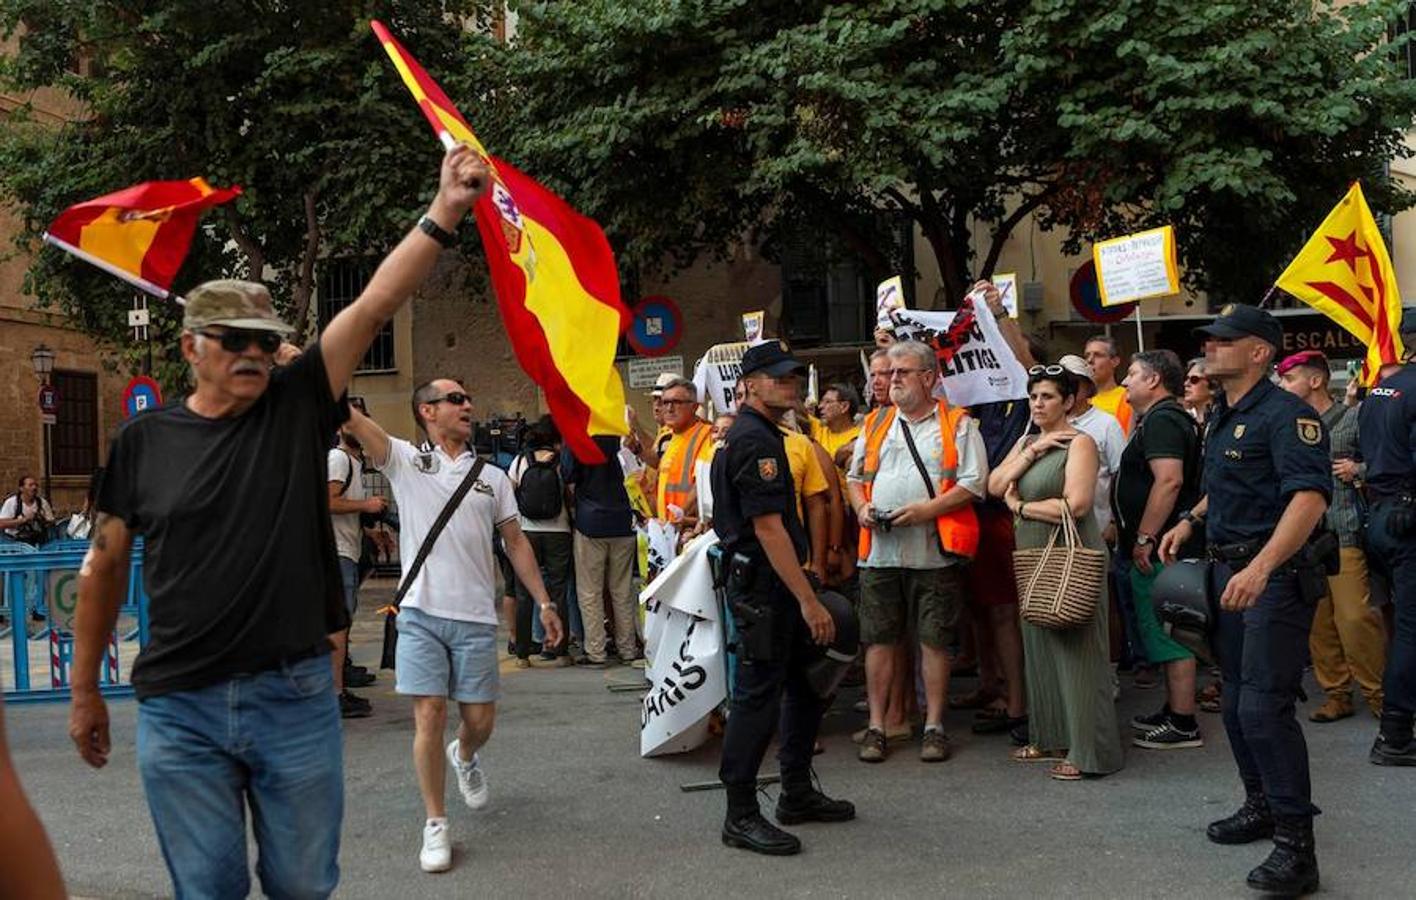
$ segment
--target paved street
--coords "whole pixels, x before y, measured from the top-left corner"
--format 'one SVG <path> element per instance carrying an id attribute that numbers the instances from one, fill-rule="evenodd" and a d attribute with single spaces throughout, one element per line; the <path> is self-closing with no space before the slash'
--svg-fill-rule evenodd
<path id="1" fill-rule="evenodd" d="M 610 692 L 608 685 L 641 677 L 639 670 L 509 670 L 504 666 L 504 699 L 495 733 L 484 753 L 494 799 L 482 815 L 451 804 L 456 868 L 446 875 L 424 875 L 417 868 L 422 813 L 408 756 L 412 728 L 409 704 L 393 695 L 388 672 L 366 694 L 375 702 L 375 717 L 346 724 L 347 785 L 340 896 L 353 898 L 494 896 L 661 897 L 755 896 L 794 897 L 897 896 L 924 892 L 961 897 L 1088 896 L 1244 897 L 1243 876 L 1268 851 L 1266 846 L 1219 848 L 1203 839 L 1203 825 L 1235 807 L 1240 792 L 1217 716 L 1201 717 L 1209 744 L 1201 751 L 1129 752 L 1126 769 L 1101 781 L 1058 783 L 1046 778 L 1044 767 L 1010 762 L 1005 738 L 971 736 L 964 713 L 953 714 L 947 726 L 958 746 L 954 761 L 925 767 L 907 747 L 878 767 L 856 762 L 848 736 L 862 718 L 850 710 L 851 690 L 828 720 L 818 771 L 827 790 L 856 801 L 860 817 L 852 824 L 799 827 L 807 851 L 795 859 L 764 859 L 720 846 L 721 792 L 682 793 L 678 785 L 715 777 L 717 743 L 685 757 L 641 761 L 637 752 L 637 694 Z M 165 896 L 170 891 L 141 793 L 132 753 L 135 702 L 113 702 L 115 752 L 109 768 L 96 773 L 82 766 L 65 736 L 65 708 L 57 704 L 7 708 L 13 751 L 23 780 L 49 831 L 72 892 L 81 897 L 127 898 Z M 1317 823 L 1324 890 L 1331 897 L 1391 896 L 1409 891 L 1416 771 L 1374 768 L 1364 760 L 1375 727 L 1371 718 L 1353 718 L 1330 726 L 1306 726 L 1314 759 L 1315 800 L 1326 810 Z M 378 624 L 367 601 L 361 610 L 356 659 L 376 664 Z M 1127 691 L 1120 708 L 1125 716 L 1159 704 L 1159 692 Z"/>

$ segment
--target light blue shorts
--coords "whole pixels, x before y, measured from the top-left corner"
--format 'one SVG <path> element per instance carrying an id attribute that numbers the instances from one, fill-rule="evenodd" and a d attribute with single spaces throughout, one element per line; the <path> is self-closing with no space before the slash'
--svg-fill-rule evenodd
<path id="1" fill-rule="evenodd" d="M 492 703 L 500 699 L 496 625 L 456 620 L 430 615 L 412 607 L 402 607 L 397 618 L 398 636 L 395 663 L 397 693 L 406 695 L 446 697 L 460 703 Z"/>

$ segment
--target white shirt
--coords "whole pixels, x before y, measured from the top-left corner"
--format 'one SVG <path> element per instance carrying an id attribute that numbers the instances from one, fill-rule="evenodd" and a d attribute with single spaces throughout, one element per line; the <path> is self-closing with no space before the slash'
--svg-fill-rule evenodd
<path id="1" fill-rule="evenodd" d="M 1080 416 L 1070 420 L 1073 426 L 1093 439 L 1098 448 L 1099 470 L 1094 500 L 1094 516 L 1100 529 L 1105 530 L 1111 522 L 1110 498 L 1112 481 L 1120 466 L 1126 440 L 1123 430 L 1115 416 L 1093 406 Z"/>
<path id="2" fill-rule="evenodd" d="M 338 446 L 329 451 L 327 459 L 327 481 L 347 485 L 340 497 L 352 501 L 359 501 L 368 498 L 363 481 L 363 464 L 351 454 Z M 362 531 L 359 512 L 330 514 L 337 552 L 340 557 L 357 562 L 362 554 Z"/>
<path id="3" fill-rule="evenodd" d="M 496 569 L 493 550 L 494 529 L 517 518 L 518 513 L 511 483 L 504 472 L 488 463 L 433 545 L 422 568 L 401 603 L 437 617 L 496 625 Z M 382 471 L 389 480 L 400 512 L 400 557 L 405 576 L 429 530 L 474 463 L 474 454 L 465 451 L 453 460 L 439 447 L 425 454 L 403 439 L 390 438 L 390 453 Z"/>
<path id="4" fill-rule="evenodd" d="M 564 500 L 564 492 L 562 483 L 563 502 L 561 512 L 557 517 L 546 520 L 533 520 L 519 514 L 520 525 L 524 531 L 567 533 L 571 531 L 569 513 Z M 513 461 L 508 471 L 508 475 L 513 485 L 513 497 L 515 487 L 520 485 L 521 479 L 527 468 L 525 455 L 519 455 Z M 555 469 L 559 476 L 559 453 L 556 451 Z M 532 451 L 538 453 L 544 451 Z"/>
<path id="5" fill-rule="evenodd" d="M 6 498 L 0 506 L 0 519 L 18 518 L 37 509 L 42 506 L 42 514 L 45 519 L 53 521 L 53 513 L 48 502 L 39 497 L 32 503 L 21 502 L 19 493 L 15 493 Z M 18 527 L 5 528 L 5 533 L 12 537 L 18 536 Z"/>
<path id="6" fill-rule="evenodd" d="M 878 510 L 895 510 L 909 503 L 930 500 L 930 493 L 910 452 L 903 433 L 905 416 L 898 411 L 880 448 L 880 468 L 873 482 L 871 504 Z M 960 558 L 940 553 L 935 522 L 931 521 L 917 525 L 892 528 L 889 532 L 873 531 L 869 556 L 861 565 L 873 568 L 896 567 L 912 569 L 937 569 L 956 563 Z M 955 482 L 980 499 L 985 498 L 988 473 L 987 452 L 976 423 L 970 416 L 960 418 L 954 439 L 958 454 Z M 942 473 L 942 447 L 939 418 L 936 408 L 932 406 L 923 420 L 910 423 L 911 434 L 936 492 Z M 848 481 L 863 482 L 865 437 L 863 433 L 856 442 L 848 476 Z"/>

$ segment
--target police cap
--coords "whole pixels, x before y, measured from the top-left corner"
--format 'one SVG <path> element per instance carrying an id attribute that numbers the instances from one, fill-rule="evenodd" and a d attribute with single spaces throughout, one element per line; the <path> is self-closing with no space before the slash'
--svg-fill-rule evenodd
<path id="1" fill-rule="evenodd" d="M 1283 334 L 1281 325 L 1271 313 L 1256 307 L 1244 304 L 1226 304 L 1213 323 L 1193 329 L 1195 334 L 1226 340 L 1233 340 L 1249 336 L 1257 337 L 1273 346 L 1277 350 L 1281 348 Z"/>
<path id="2" fill-rule="evenodd" d="M 785 342 L 778 340 L 769 340 L 748 348 L 743 357 L 741 376 L 745 377 L 760 371 L 775 378 L 792 374 L 807 375 L 807 367 L 793 357 Z"/>

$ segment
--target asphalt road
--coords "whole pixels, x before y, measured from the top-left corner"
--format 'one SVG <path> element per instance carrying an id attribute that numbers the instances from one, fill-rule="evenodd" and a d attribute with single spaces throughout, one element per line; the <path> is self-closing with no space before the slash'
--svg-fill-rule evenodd
<path id="1" fill-rule="evenodd" d="M 899 749 L 881 766 L 859 763 L 847 735 L 861 723 L 849 690 L 828 718 L 817 770 L 827 792 L 856 801 L 859 818 L 852 823 L 798 827 L 806 849 L 798 858 L 768 859 L 722 847 L 717 836 L 724 805 L 721 792 L 683 793 L 679 785 L 716 777 L 717 742 L 689 755 L 643 761 L 637 753 L 638 695 L 609 691 L 607 685 L 643 677 L 637 670 L 507 670 L 495 734 L 484 752 L 493 804 L 480 814 L 462 807 L 449 786 L 454 870 L 427 876 L 416 865 L 423 817 L 409 757 L 412 730 L 410 705 L 393 694 L 389 672 L 365 692 L 376 706 L 373 718 L 345 723 L 346 805 L 338 896 L 356 898 L 429 897 L 832 897 L 930 895 L 957 897 L 1245 897 L 1244 874 L 1267 854 L 1267 845 L 1220 848 L 1204 840 L 1204 824 L 1233 810 L 1242 796 L 1217 715 L 1201 717 L 1208 744 L 1201 750 L 1158 752 L 1129 749 L 1126 769 L 1104 779 L 1074 783 L 1052 782 L 1041 765 L 1011 762 L 1006 738 L 971 736 L 966 712 L 952 713 L 946 725 L 957 746 L 953 761 L 922 765 L 914 748 Z M 56 704 L 8 708 L 12 748 L 21 777 L 51 836 L 72 893 L 82 897 L 126 898 L 170 895 L 133 759 L 134 700 L 111 703 L 115 748 L 109 767 L 97 773 L 81 765 L 65 734 L 66 709 Z M 1305 725 L 1311 748 L 1316 801 L 1325 811 L 1316 824 L 1324 893 L 1332 897 L 1409 896 L 1416 816 L 1416 771 L 1373 767 L 1365 761 L 1376 723 L 1368 716 L 1328 725 Z M 365 614 L 356 633 L 358 661 L 377 662 L 376 623 Z M 1159 706 L 1160 692 L 1127 690 L 1119 706 L 1124 717 Z"/>

